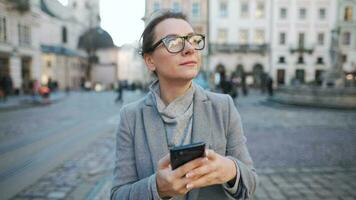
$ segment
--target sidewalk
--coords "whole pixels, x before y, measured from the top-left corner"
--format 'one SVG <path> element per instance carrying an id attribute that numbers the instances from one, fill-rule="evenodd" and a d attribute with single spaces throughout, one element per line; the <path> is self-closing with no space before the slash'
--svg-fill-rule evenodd
<path id="1" fill-rule="evenodd" d="M 15 110 L 32 107 L 37 106 L 39 106 L 48 104 L 42 97 L 38 96 L 32 97 L 34 96 L 28 95 L 20 95 L 18 96 L 10 96 L 8 97 L 6 102 L 0 101 L 0 112 L 4 111 Z M 61 91 L 58 91 L 51 94 L 49 98 L 49 104 L 54 103 L 63 99 L 66 97 L 66 93 Z"/>

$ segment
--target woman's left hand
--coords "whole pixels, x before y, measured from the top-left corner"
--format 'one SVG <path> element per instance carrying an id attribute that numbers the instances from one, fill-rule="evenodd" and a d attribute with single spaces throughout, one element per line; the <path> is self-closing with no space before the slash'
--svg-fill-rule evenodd
<path id="1" fill-rule="evenodd" d="M 212 150 L 206 150 L 206 158 L 203 165 L 199 167 L 192 170 L 186 174 L 186 177 L 194 180 L 187 184 L 187 189 L 190 190 L 195 188 L 199 188 L 211 185 L 218 184 L 222 184 L 232 180 L 237 176 L 237 171 L 236 166 L 234 161 L 226 157 L 220 155 L 216 153 Z"/>

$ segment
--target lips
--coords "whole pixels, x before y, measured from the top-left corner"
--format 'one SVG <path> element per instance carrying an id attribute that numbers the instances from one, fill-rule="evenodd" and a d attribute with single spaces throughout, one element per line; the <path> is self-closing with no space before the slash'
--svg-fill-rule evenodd
<path id="1" fill-rule="evenodd" d="M 188 61 L 180 63 L 180 65 L 194 66 L 198 63 L 195 61 Z"/>

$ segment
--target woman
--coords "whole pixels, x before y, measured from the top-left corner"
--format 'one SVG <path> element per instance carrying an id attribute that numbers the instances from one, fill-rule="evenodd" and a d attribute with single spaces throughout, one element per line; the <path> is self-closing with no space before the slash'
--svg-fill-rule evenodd
<path id="1" fill-rule="evenodd" d="M 157 75 L 157 80 L 150 87 L 150 92 L 142 99 L 126 106 L 120 111 L 120 122 L 117 137 L 117 144 L 113 186 L 111 193 L 111 199 L 164 199 L 168 198 L 179 199 L 246 199 L 251 198 L 256 187 L 257 178 L 252 161 L 245 145 L 246 140 L 243 134 L 239 115 L 234 106 L 232 99 L 227 95 L 211 93 L 192 83 L 192 79 L 197 76 L 201 62 L 200 50 L 204 49 L 205 39 L 203 35 L 195 33 L 183 14 L 179 13 L 165 12 L 150 21 L 142 34 L 142 55 L 148 69 Z M 174 170 L 170 166 L 169 147 L 204 141 L 207 146 L 206 157 L 193 160 Z"/>

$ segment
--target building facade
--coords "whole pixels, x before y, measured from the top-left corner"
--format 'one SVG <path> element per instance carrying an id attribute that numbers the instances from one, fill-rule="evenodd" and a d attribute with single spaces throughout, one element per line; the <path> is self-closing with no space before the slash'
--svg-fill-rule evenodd
<path id="1" fill-rule="evenodd" d="M 6 0 L 1 0 L 0 3 L 0 78 L 7 76 L 11 77 L 12 81 L 12 85 L 15 93 L 18 93 L 29 90 L 29 84 L 32 79 L 39 79 L 40 77 L 41 63 L 40 54 L 40 43 L 38 35 L 40 25 L 38 22 L 39 14 L 36 10 L 32 8 L 29 2 L 13 2 Z"/>
<path id="2" fill-rule="evenodd" d="M 336 29 L 337 7 L 337 1 L 333 0 L 319 0 L 315 1 L 301 0 L 274 0 L 272 11 L 273 15 L 271 31 L 273 35 L 270 42 L 271 46 L 271 69 L 270 74 L 278 85 L 300 84 L 307 83 L 312 83 L 320 85 L 322 81 L 322 74 L 331 67 L 330 56 L 331 34 L 332 30 Z"/>
<path id="3" fill-rule="evenodd" d="M 341 0 L 338 9 L 338 18 L 337 18 L 340 37 L 340 46 L 342 53 L 343 70 L 345 71 L 346 75 L 346 84 L 352 86 L 350 85 L 356 86 L 356 0 Z"/>
<path id="4" fill-rule="evenodd" d="M 271 2 L 270 0 L 263 1 L 259 0 L 242 0 L 238 1 L 232 0 L 220 0 L 216 1 L 211 1 L 209 6 L 210 32 L 211 37 L 209 38 L 210 50 L 210 71 L 214 72 L 216 78 L 215 84 L 219 83 L 220 75 L 218 75 L 223 73 L 228 78 L 232 76 L 245 76 L 247 84 L 252 84 L 258 86 L 261 84 L 261 76 L 270 70 L 269 59 L 269 43 L 271 35 L 270 26 L 271 14 L 270 10 Z"/>

